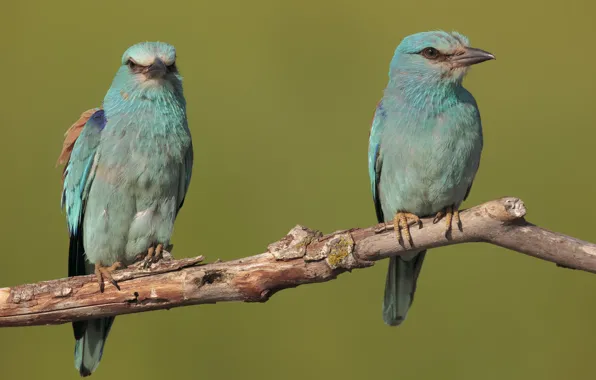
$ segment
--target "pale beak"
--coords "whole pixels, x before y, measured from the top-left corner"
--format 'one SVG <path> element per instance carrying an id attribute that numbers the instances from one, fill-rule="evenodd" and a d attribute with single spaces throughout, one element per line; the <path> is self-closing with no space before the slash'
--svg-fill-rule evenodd
<path id="1" fill-rule="evenodd" d="M 480 63 L 486 61 L 495 59 L 494 55 L 486 51 L 480 49 L 468 47 L 463 51 L 452 56 L 451 61 L 455 67 L 459 67 L 468 66 Z"/>
<path id="2" fill-rule="evenodd" d="M 167 72 L 167 67 L 163 61 L 158 58 L 156 58 L 154 62 L 149 66 L 147 68 L 146 74 L 148 78 L 152 79 L 155 78 L 160 78 L 164 76 Z"/>

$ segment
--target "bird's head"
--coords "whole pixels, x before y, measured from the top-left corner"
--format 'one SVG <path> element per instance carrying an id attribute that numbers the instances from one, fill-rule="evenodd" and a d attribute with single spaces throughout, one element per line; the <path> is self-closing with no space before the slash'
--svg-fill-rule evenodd
<path id="1" fill-rule="evenodd" d="M 182 94 L 182 79 L 176 66 L 176 51 L 172 45 L 161 42 L 142 42 L 129 47 L 122 56 L 121 65 L 112 84 L 110 96 L 115 97 L 119 96 L 125 100 L 141 96 L 150 99 L 159 96 L 164 93 Z"/>
<path id="2" fill-rule="evenodd" d="M 494 55 L 483 50 L 470 47 L 468 38 L 457 32 L 432 31 L 414 34 L 404 38 L 397 48 L 391 63 L 389 75 L 391 79 L 397 79 L 404 76 L 421 84 L 444 83 L 460 83 L 471 65 L 494 59 Z"/>

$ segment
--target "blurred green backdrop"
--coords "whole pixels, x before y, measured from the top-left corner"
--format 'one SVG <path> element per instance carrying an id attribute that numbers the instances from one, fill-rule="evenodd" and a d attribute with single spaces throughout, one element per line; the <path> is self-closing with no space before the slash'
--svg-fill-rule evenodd
<path id="1" fill-rule="evenodd" d="M 376 222 L 367 175 L 367 141 L 372 113 L 386 83 L 389 62 L 397 44 L 406 34 L 433 29 L 457 30 L 469 36 L 474 46 L 494 52 L 498 60 L 475 67 L 465 82 L 481 105 L 486 147 L 468 206 L 509 194 L 524 198 L 532 223 L 596 242 L 593 163 L 596 114 L 594 110 L 594 3 L 586 1 L 526 2 L 430 1 L 404 2 L 384 0 L 354 1 L 275 0 L 231 1 L 58 2 L 38 1 L 5 3 L 0 18 L 2 53 L 0 169 L 5 181 L 0 193 L 4 201 L 0 226 L 5 246 L 0 267 L 0 286 L 64 277 L 67 263 L 67 230 L 60 208 L 60 170 L 53 168 L 62 143 L 63 133 L 83 110 L 99 105 L 118 67 L 121 55 L 128 46 L 143 40 L 162 40 L 176 45 L 183 76 L 195 149 L 195 169 L 189 195 L 177 223 L 174 238 L 176 256 L 206 255 L 209 260 L 228 259 L 259 253 L 298 223 L 327 232 Z M 432 250 L 422 273 L 416 300 L 407 322 L 399 328 L 388 328 L 381 321 L 381 302 L 386 264 L 344 275 L 333 282 L 283 291 L 264 304 L 219 304 L 117 317 L 95 379 L 161 379 L 165 378 L 242 379 L 572 379 L 593 378 L 593 359 L 596 354 L 596 278 L 489 245 L 472 244 Z M 3 379 L 77 379 L 72 356 L 74 343 L 70 326 L 0 329 L 0 366 Z M 226 239 L 230 222 L 237 227 L 235 240 Z"/>

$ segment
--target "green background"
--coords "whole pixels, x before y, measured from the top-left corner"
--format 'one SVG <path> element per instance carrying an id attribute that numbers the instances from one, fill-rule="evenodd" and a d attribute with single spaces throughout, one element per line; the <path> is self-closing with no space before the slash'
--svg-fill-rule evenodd
<path id="1" fill-rule="evenodd" d="M 0 101 L 2 197 L 0 283 L 1 287 L 65 276 L 67 263 L 67 232 L 60 206 L 60 170 L 53 167 L 61 147 L 63 133 L 82 111 L 100 105 L 126 47 L 143 40 L 162 40 L 176 45 L 189 108 L 189 119 L 195 145 L 195 165 L 192 183 L 173 238 L 177 257 L 204 254 L 208 260 L 237 258 L 259 253 L 298 223 L 327 232 L 375 223 L 367 170 L 368 135 L 372 115 L 387 80 L 388 65 L 397 44 L 407 34 L 432 29 L 457 30 L 469 36 L 473 46 L 495 53 L 497 60 L 475 66 L 464 83 L 479 102 L 486 136 L 480 171 L 465 207 L 506 195 L 520 196 L 527 204 L 530 222 L 594 242 L 594 126 L 595 2 L 583 1 L 409 1 L 382 0 L 354 1 L 275 0 L 229 1 L 87 1 L 55 2 L 5 2 L 0 13 Z M 386 327 L 380 316 L 386 263 L 344 275 L 332 282 L 283 291 L 264 304 L 225 303 L 118 317 L 94 379 L 384 379 L 593 379 L 596 350 L 596 277 L 485 244 L 470 244 L 432 250 L 421 275 L 416 301 L 406 323 L 398 328 Z M 0 329 L 0 371 L 2 379 L 75 379 L 71 326 Z"/>

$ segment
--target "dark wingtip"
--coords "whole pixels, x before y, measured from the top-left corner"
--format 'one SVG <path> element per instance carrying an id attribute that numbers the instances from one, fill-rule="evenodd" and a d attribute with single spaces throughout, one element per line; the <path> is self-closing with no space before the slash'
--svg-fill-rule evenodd
<path id="1" fill-rule="evenodd" d="M 92 373 L 92 371 L 83 366 L 80 367 L 79 373 L 81 377 L 86 377 L 91 375 Z"/>
<path id="2" fill-rule="evenodd" d="M 72 324 L 74 335 L 75 340 L 79 340 L 82 339 L 85 333 L 87 326 L 87 321 L 77 321 L 72 323 Z"/>
<path id="3" fill-rule="evenodd" d="M 402 324 L 403 321 L 404 323 L 405 318 L 395 318 L 397 319 L 388 320 L 384 320 L 384 323 L 389 326 L 394 327 L 398 326 Z"/>

